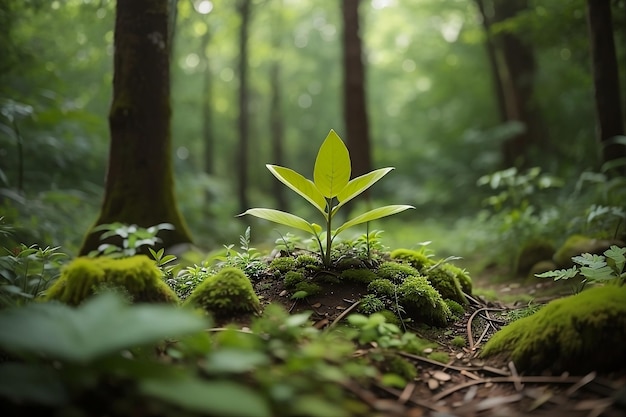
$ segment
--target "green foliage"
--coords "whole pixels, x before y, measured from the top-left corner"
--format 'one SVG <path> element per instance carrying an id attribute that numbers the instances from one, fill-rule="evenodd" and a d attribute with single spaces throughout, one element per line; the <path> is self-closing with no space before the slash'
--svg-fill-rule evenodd
<path id="1" fill-rule="evenodd" d="M 340 276 L 342 280 L 344 280 L 356 283 L 364 284 L 366 285 L 370 283 L 374 280 L 378 278 L 375 272 L 368 268 L 359 268 L 355 269 L 347 269 L 341 272 Z"/>
<path id="2" fill-rule="evenodd" d="M 40 296 L 59 278 L 61 269 L 69 256 L 59 251 L 59 247 L 47 247 L 42 249 L 36 245 L 26 246 L 22 244 L 12 250 L 3 248 L 6 254 L 0 255 L 0 307 L 23 304 Z"/>
<path id="3" fill-rule="evenodd" d="M 91 230 L 94 232 L 104 231 L 100 236 L 100 240 L 104 241 L 112 239 L 115 241 L 121 241 L 121 243 L 102 243 L 97 250 L 91 252 L 88 256 L 107 256 L 113 258 L 127 257 L 137 255 L 143 246 L 151 247 L 162 241 L 157 235 L 160 230 L 173 230 L 174 226 L 168 223 L 163 223 L 145 228 L 132 224 L 131 225 L 115 222 L 116 223 L 98 225 Z"/>
<path id="4" fill-rule="evenodd" d="M 248 225 L 243 235 L 240 235 L 240 246 L 241 252 L 232 249 L 234 245 L 224 245 L 226 252 L 225 256 L 220 258 L 223 262 L 224 266 L 238 268 L 244 271 L 249 277 L 255 277 L 265 269 L 265 265 L 260 258 L 260 252 L 255 248 L 250 246 L 251 242 L 251 229 Z"/>
<path id="5" fill-rule="evenodd" d="M 184 303 L 185 305 L 196 306 L 217 317 L 222 318 L 231 316 L 242 313 L 247 314 L 260 312 L 260 303 L 250 281 L 243 271 L 234 267 L 225 267 L 216 274 L 207 278 L 193 290 Z"/>
<path id="6" fill-rule="evenodd" d="M 361 298 L 360 303 L 358 307 L 358 311 L 363 314 L 370 315 L 377 312 L 381 311 L 385 309 L 385 305 L 376 295 L 372 294 L 366 294 Z"/>
<path id="7" fill-rule="evenodd" d="M 195 289 L 199 285 L 206 279 L 215 274 L 217 272 L 205 262 L 200 265 L 196 264 L 187 267 L 180 271 L 177 275 L 166 280 L 167 284 L 174 290 L 181 301 L 184 301 Z"/>
<path id="8" fill-rule="evenodd" d="M 609 249 L 604 252 L 604 256 L 600 255 L 585 253 L 571 258 L 576 265 L 571 268 L 545 272 L 540 274 L 535 274 L 536 277 L 543 278 L 553 278 L 555 281 L 563 279 L 569 279 L 581 275 L 585 278 L 583 282 L 593 283 L 614 282 L 622 286 L 626 280 L 626 272 L 624 268 L 626 261 L 626 248 L 621 248 L 613 244 Z"/>
<path id="9" fill-rule="evenodd" d="M 387 279 L 379 278 L 370 282 L 367 288 L 372 293 L 383 296 L 391 297 L 395 295 L 396 291 L 395 285 Z"/>
<path id="10" fill-rule="evenodd" d="M 429 354 L 428 353 L 427 358 L 438 362 L 439 362 L 443 364 L 448 364 L 450 361 L 450 357 L 447 353 L 443 352 L 433 352 Z"/>
<path id="11" fill-rule="evenodd" d="M 624 361 L 620 359 L 626 356 L 626 346 L 623 342 L 626 337 L 626 286 L 605 285 L 588 289 L 578 294 L 552 301 L 530 316 L 515 321 L 502 328 L 485 345 L 481 354 L 485 357 L 500 353 L 508 354 L 520 371 L 541 371 L 549 369 L 555 372 L 567 371 L 584 373 L 589 371 L 616 370 L 624 367 Z"/>
<path id="12" fill-rule="evenodd" d="M 350 180 L 351 164 L 348 150 L 337 134 L 332 129 L 319 149 L 314 168 L 314 181 L 308 180 L 300 174 L 290 169 L 274 165 L 266 165 L 274 176 L 302 197 L 320 212 L 323 216 L 326 229 L 325 234 L 325 248 L 321 237 L 322 228 L 315 223 L 311 223 L 302 218 L 286 212 L 272 209 L 252 208 L 241 214 L 249 214 L 267 220 L 299 229 L 312 234 L 318 243 L 320 255 L 326 268 L 331 266 L 331 250 L 333 241 L 340 232 L 354 226 L 398 213 L 413 207 L 406 205 L 390 205 L 371 210 L 347 221 L 334 229 L 332 221 L 340 208 L 348 202 L 362 193 L 393 169 L 391 168 L 379 169 Z"/>
<path id="13" fill-rule="evenodd" d="M 419 271 L 421 271 L 434 265 L 434 262 L 429 255 L 424 252 L 424 250 L 413 250 L 402 248 L 392 250 L 390 254 L 391 259 L 392 259 L 409 263 L 412 267 Z"/>
<path id="14" fill-rule="evenodd" d="M 461 304 L 467 304 L 467 300 L 462 291 L 458 278 L 451 270 L 447 269 L 442 265 L 428 270 L 426 277 L 428 281 L 440 294 L 444 298 L 453 300 Z"/>
<path id="15" fill-rule="evenodd" d="M 304 297 L 313 296 L 319 294 L 322 290 L 321 286 L 315 283 L 308 281 L 300 281 L 295 286 L 295 292 L 292 296 L 292 298 L 297 299 L 306 298 Z M 298 296 L 295 295 L 298 294 Z"/>
<path id="16" fill-rule="evenodd" d="M 56 300 L 73 305 L 78 305 L 91 296 L 102 286 L 119 287 L 123 292 L 127 292 L 134 302 L 155 302 L 178 303 L 178 298 L 174 292 L 164 281 L 162 273 L 151 259 L 144 255 L 138 255 L 130 257 L 120 258 L 100 257 L 96 258 L 80 257 L 75 259 L 63 269 L 59 278 L 44 294 L 44 300 Z"/>
<path id="17" fill-rule="evenodd" d="M 290 256 L 280 257 L 275 258 L 270 262 L 269 266 L 269 270 L 284 274 L 288 272 L 293 270 L 296 266 L 296 260 Z"/>
<path id="18" fill-rule="evenodd" d="M 299 271 L 289 271 L 284 275 L 283 282 L 285 287 L 288 288 L 294 288 L 298 283 L 302 282 L 305 278 L 303 273 Z"/>
<path id="19" fill-rule="evenodd" d="M 513 309 L 509 311 L 505 314 L 506 320 L 510 323 L 519 319 L 531 316 L 540 310 L 543 306 L 538 304 L 534 304 L 530 301 L 526 307 Z"/>

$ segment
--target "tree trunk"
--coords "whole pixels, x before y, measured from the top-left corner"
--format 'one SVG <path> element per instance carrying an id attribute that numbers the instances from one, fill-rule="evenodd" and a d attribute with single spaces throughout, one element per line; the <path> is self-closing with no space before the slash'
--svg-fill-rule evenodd
<path id="1" fill-rule="evenodd" d="M 240 59 L 239 66 L 239 119 L 238 123 L 239 139 L 239 145 L 236 160 L 236 168 L 238 176 L 237 193 L 239 207 L 239 211 L 243 212 L 249 208 L 247 193 L 248 179 L 249 126 L 248 111 L 249 97 L 247 73 L 248 68 L 248 38 L 251 0 L 240 0 L 238 6 L 241 19 L 240 29 L 239 46 L 239 55 Z"/>
<path id="2" fill-rule="evenodd" d="M 212 77 L 210 69 L 210 63 L 207 50 L 211 37 L 209 29 L 207 31 L 202 38 L 201 47 L 201 56 L 204 63 L 203 76 L 202 109 L 202 134 L 204 147 L 203 157 L 204 155 L 204 172 L 209 175 L 214 174 L 214 141 L 212 133 L 212 113 L 211 109 L 212 93 Z"/>
<path id="3" fill-rule="evenodd" d="M 178 210 L 174 196 L 174 187 L 171 154 L 170 117 L 170 85 L 168 32 L 168 0 L 119 0 L 116 7 L 113 97 L 109 115 L 109 125 L 111 138 L 104 199 L 96 225 L 118 222 L 146 227 L 162 223 L 171 223 L 176 229 L 172 231 L 162 231 L 159 235 L 163 241 L 158 247 L 168 247 L 175 244 L 191 242 L 191 238 L 183 219 Z M 82 256 L 98 248 L 100 233 L 89 232 L 79 252 Z"/>
<path id="4" fill-rule="evenodd" d="M 597 137 L 602 149 L 602 159 L 604 163 L 619 160 L 626 157 L 626 146 L 610 142 L 616 136 L 624 134 L 624 126 L 621 107 L 618 64 L 616 58 L 611 11 L 611 0 L 587 0 L 587 14 L 590 37 L 590 46 L 594 84 L 597 125 Z M 626 175 L 626 158 L 615 170 L 622 175 Z"/>
<path id="5" fill-rule="evenodd" d="M 536 69 L 536 63 L 532 46 L 516 34 L 508 32 L 500 33 L 492 37 L 490 29 L 492 24 L 507 20 L 528 9 L 528 0 L 495 0 L 489 3 L 490 11 L 488 12 L 484 1 L 476 0 L 481 13 L 486 20 L 484 24 L 487 31 L 487 39 L 493 42 L 493 54 L 490 58 L 495 72 L 494 77 L 500 84 L 496 91 L 500 111 L 504 113 L 504 121 L 520 121 L 525 127 L 524 131 L 505 141 L 502 145 L 502 157 L 504 166 L 509 167 L 527 168 L 530 162 L 529 152 L 533 146 L 547 146 L 541 115 L 534 107 L 533 98 L 533 92 Z M 494 15 L 490 18 L 490 13 Z"/>
<path id="6" fill-rule="evenodd" d="M 272 46 L 275 51 L 275 57 L 270 67 L 270 82 L 271 94 L 270 111 L 269 115 L 270 119 L 270 129 L 272 136 L 271 140 L 272 158 L 273 163 L 284 167 L 284 152 L 283 148 L 284 138 L 284 128 L 282 108 L 281 72 L 281 64 L 279 58 L 276 57 L 281 49 L 282 43 L 281 39 L 282 35 L 282 19 L 280 19 L 280 9 L 273 13 L 277 18 L 272 23 Z M 272 191 L 277 203 L 277 209 L 284 211 L 288 211 L 288 205 L 284 185 L 278 181 L 272 181 Z M 282 2 L 279 2 L 279 6 L 282 6 Z"/>
<path id="7" fill-rule="evenodd" d="M 370 143 L 367 112 L 366 107 L 365 82 L 365 73 L 362 58 L 362 49 L 359 31 L 359 16 L 358 12 L 359 0 L 344 0 L 342 9 L 344 30 L 343 35 L 344 90 L 344 114 L 346 129 L 347 146 L 351 157 L 353 178 L 371 171 L 371 164 Z"/>

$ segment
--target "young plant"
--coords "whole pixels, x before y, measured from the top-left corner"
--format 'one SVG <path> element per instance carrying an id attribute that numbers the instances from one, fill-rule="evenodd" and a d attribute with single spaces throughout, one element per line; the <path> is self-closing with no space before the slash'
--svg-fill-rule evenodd
<path id="1" fill-rule="evenodd" d="M 626 272 L 625 268 L 626 262 L 626 248 L 621 248 L 613 244 L 603 255 L 598 255 L 586 253 L 571 258 L 577 264 L 571 268 L 545 272 L 541 274 L 535 274 L 536 277 L 543 278 L 552 278 L 556 281 L 562 279 L 571 279 L 579 274 L 584 276 L 583 285 L 588 282 L 614 282 L 622 286 L 626 280 Z"/>
<path id="2" fill-rule="evenodd" d="M 93 231 L 106 231 L 100 236 L 100 240 L 104 240 L 115 237 L 120 238 L 122 242 L 120 246 L 114 244 L 106 243 L 99 245 L 98 249 L 90 252 L 88 256 L 107 256 L 116 258 L 132 256 L 137 254 L 142 246 L 146 245 L 150 247 L 162 241 L 157 235 L 160 230 L 174 230 L 174 225 L 167 223 L 162 223 L 146 228 L 140 227 L 134 224 L 129 225 L 118 222 L 108 224 L 103 224 L 94 228 Z"/>
<path id="3" fill-rule="evenodd" d="M 324 233 L 321 226 L 293 214 L 273 209 L 263 208 L 255 208 L 249 209 L 240 215 L 247 214 L 304 231 L 313 235 L 319 247 L 321 257 L 325 267 L 329 267 L 331 263 L 331 249 L 333 241 L 338 234 L 351 227 L 387 216 L 395 214 L 414 207 L 407 205 L 390 205 L 377 208 L 366 212 L 345 222 L 333 230 L 333 221 L 339 209 L 370 187 L 394 168 L 390 167 L 379 169 L 355 178 L 351 179 L 351 163 L 348 150 L 338 135 L 331 129 L 319 150 L 315 163 L 312 181 L 291 169 L 275 165 L 266 165 L 269 171 L 279 180 L 310 203 L 322 214 L 326 231 Z M 325 233 L 325 247 L 322 240 Z"/>

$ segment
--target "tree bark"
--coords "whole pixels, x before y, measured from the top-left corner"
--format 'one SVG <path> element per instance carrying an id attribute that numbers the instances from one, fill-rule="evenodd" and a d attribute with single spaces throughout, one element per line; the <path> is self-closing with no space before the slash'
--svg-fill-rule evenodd
<path id="1" fill-rule="evenodd" d="M 171 223 L 176 229 L 172 231 L 162 231 L 159 235 L 163 241 L 158 247 L 168 247 L 175 244 L 191 242 L 191 238 L 184 221 L 178 210 L 174 196 L 174 185 L 171 156 L 169 43 L 168 18 L 168 0 L 119 0 L 116 7 L 113 97 L 109 113 L 110 145 L 104 197 L 99 217 L 94 225 L 118 222 L 146 227 L 162 223 Z M 89 231 L 79 252 L 83 256 L 98 247 L 100 233 Z"/>
<path id="2" fill-rule="evenodd" d="M 248 116 L 249 93 L 248 88 L 248 40 L 251 0 L 240 0 L 238 6 L 241 19 L 239 39 L 239 55 L 240 59 L 239 66 L 239 118 L 238 122 L 239 142 L 238 152 L 236 158 L 236 164 L 238 177 L 237 192 L 239 211 L 244 212 L 249 208 L 247 192 L 248 184 L 249 121 Z"/>
<path id="3" fill-rule="evenodd" d="M 270 67 L 270 79 L 271 97 L 269 119 L 270 129 L 272 136 L 271 140 L 272 158 L 273 163 L 284 167 L 284 151 L 283 147 L 284 139 L 284 128 L 282 106 L 281 73 L 281 66 L 280 59 L 276 56 L 280 56 L 279 52 L 282 45 L 282 20 L 280 14 L 280 10 L 274 11 L 275 20 L 272 21 L 272 46 L 275 51 L 275 57 Z M 272 181 L 272 191 L 277 203 L 277 209 L 284 211 L 288 211 L 288 204 L 284 185 L 278 181 Z M 279 1 L 278 7 L 282 7 L 282 1 Z"/>
<path id="4" fill-rule="evenodd" d="M 626 176 L 626 146 L 610 142 L 612 138 L 624 134 L 624 124 L 621 107 L 618 65 L 616 55 L 614 42 L 610 0 L 587 0 L 587 17 L 590 36 L 590 48 L 592 60 L 592 68 L 594 84 L 594 91 L 597 122 L 597 138 L 602 148 L 602 159 L 604 163 L 623 159 L 623 163 L 616 167 L 617 172 Z"/>
<path id="5" fill-rule="evenodd" d="M 344 0 L 342 9 L 344 30 L 343 35 L 344 92 L 344 114 L 346 129 L 347 146 L 350 153 L 352 165 L 352 176 L 355 177 L 371 171 L 371 155 L 368 120 L 366 107 L 365 72 L 362 60 L 362 44 L 359 32 L 359 16 L 358 12 L 359 0 Z"/>

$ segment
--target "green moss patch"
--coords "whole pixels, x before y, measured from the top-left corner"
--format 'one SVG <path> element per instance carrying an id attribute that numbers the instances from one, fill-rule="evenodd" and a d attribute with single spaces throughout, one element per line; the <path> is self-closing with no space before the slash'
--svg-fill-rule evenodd
<path id="1" fill-rule="evenodd" d="M 94 258 L 82 257 L 77 258 L 64 269 L 60 277 L 53 286 L 49 288 L 44 296 L 45 300 L 57 300 L 72 305 L 77 305 L 102 288 L 118 288 L 129 295 L 133 302 L 178 302 L 178 298 L 173 290 L 163 281 L 161 272 L 156 266 L 154 262 L 144 255 L 139 255 L 131 257 L 118 259 L 103 257 Z"/>
<path id="2" fill-rule="evenodd" d="M 536 371 L 551 370 L 555 372 L 569 371 L 575 373 L 621 369 L 626 367 L 626 287 L 622 286 L 607 285 L 603 287 L 594 287 L 575 295 L 552 301 L 533 315 L 516 321 L 506 326 L 494 335 L 485 346 L 481 355 L 485 357 L 500 353 L 509 354 L 519 370 L 526 371 Z"/>
<path id="3" fill-rule="evenodd" d="M 221 318 L 243 313 L 254 313 L 260 311 L 260 303 L 250 281 L 243 271 L 237 268 L 231 267 L 223 268 L 219 273 L 208 278 L 195 289 L 185 301 L 184 305 L 191 305 L 199 307 L 217 317 Z"/>

